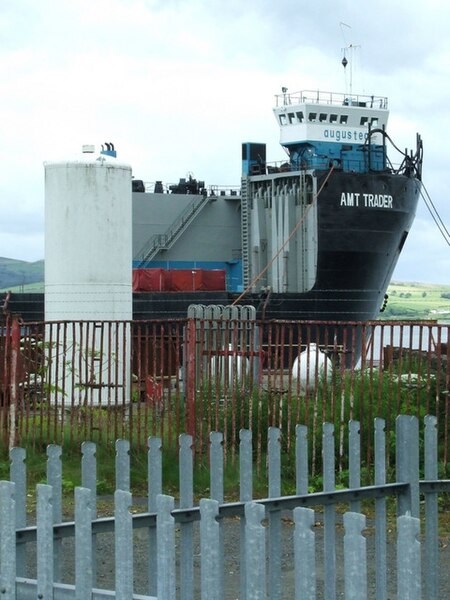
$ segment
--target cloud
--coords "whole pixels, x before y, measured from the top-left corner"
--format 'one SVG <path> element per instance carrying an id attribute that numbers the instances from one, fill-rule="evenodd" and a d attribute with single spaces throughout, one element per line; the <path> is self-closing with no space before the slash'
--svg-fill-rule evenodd
<path id="1" fill-rule="evenodd" d="M 44 160 L 72 156 L 85 143 L 114 142 L 121 159 L 131 164 L 136 177 L 149 181 L 160 179 L 171 184 L 190 171 L 210 184 L 239 184 L 241 141 L 267 142 L 269 160 L 280 160 L 284 155 L 278 143 L 278 128 L 271 112 L 273 97 L 284 85 L 290 89 L 316 89 L 344 91 L 349 86 L 350 70 L 341 66 L 344 45 L 354 44 L 351 78 L 354 91 L 389 96 L 391 111 L 389 132 L 401 149 L 414 147 L 416 131 L 422 131 L 425 145 L 424 182 L 447 224 L 450 220 L 450 204 L 447 200 L 447 168 L 442 136 L 450 124 L 445 111 L 450 95 L 450 42 L 447 35 L 450 5 L 442 0 L 396 1 L 380 0 L 367 6 L 350 1 L 319 0 L 307 6 L 297 0 L 247 0 L 188 0 L 79 0 L 75 3 L 52 0 L 3 0 L 0 19 L 0 105 L 2 117 L 2 144 L 0 148 L 0 209 L 2 213 L 0 255 L 34 260 L 43 257 L 43 243 L 39 251 L 39 232 L 27 228 L 30 221 L 37 230 L 43 226 Z M 395 275 L 419 280 L 429 275 L 429 266 L 416 249 L 427 231 L 427 251 L 443 269 L 447 249 L 442 247 L 425 212 L 413 227 Z"/>

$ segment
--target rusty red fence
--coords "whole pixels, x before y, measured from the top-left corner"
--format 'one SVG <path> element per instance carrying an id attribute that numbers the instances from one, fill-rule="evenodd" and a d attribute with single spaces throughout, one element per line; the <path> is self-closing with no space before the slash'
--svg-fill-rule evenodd
<path id="1" fill-rule="evenodd" d="M 448 470 L 450 366 L 449 325 L 423 321 L 354 323 L 277 321 L 263 324 L 250 320 L 190 319 L 166 321 L 22 323 L 8 316 L 0 324 L 0 439 L 4 450 L 13 445 L 76 444 L 87 439 L 102 443 L 126 436 L 135 448 L 146 448 L 148 435 L 160 435 L 164 444 L 176 446 L 179 434 L 187 432 L 193 436 L 196 451 L 201 454 L 207 450 L 209 432 L 219 430 L 224 434 L 225 457 L 232 461 L 238 450 L 240 428 L 253 429 L 258 461 L 265 455 L 267 426 L 280 427 L 287 454 L 292 450 L 296 423 L 306 424 L 311 432 L 312 468 L 317 468 L 321 450 L 321 424 L 326 421 L 334 423 L 339 449 L 339 468 L 347 467 L 347 450 L 343 432 L 348 419 L 360 421 L 362 442 L 366 461 L 370 462 L 373 455 L 372 430 L 374 417 L 384 418 L 387 433 L 392 433 L 396 414 L 436 415 L 438 419 L 441 464 Z"/>

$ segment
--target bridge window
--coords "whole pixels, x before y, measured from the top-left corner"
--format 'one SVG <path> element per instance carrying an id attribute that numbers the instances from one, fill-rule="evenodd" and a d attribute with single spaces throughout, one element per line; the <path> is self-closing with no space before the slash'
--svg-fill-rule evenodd
<path id="1" fill-rule="evenodd" d="M 346 124 L 348 121 L 348 115 L 341 115 L 340 118 L 340 123 L 342 124 Z"/>
<path id="2" fill-rule="evenodd" d="M 378 126 L 378 118 L 376 117 L 372 117 L 371 121 L 371 125 L 372 127 L 374 126 Z"/>
<path id="3" fill-rule="evenodd" d="M 295 113 L 288 113 L 289 123 L 292 124 L 294 123 L 295 119 Z"/>
<path id="4" fill-rule="evenodd" d="M 319 120 L 320 122 L 324 122 L 327 121 L 327 114 L 325 113 L 320 113 Z"/>
<path id="5" fill-rule="evenodd" d="M 280 114 L 279 117 L 280 125 L 286 125 L 286 115 L 284 114 Z"/>
<path id="6" fill-rule="evenodd" d="M 297 119 L 299 123 L 303 122 L 304 116 L 302 111 L 298 111 L 300 112 L 296 112 Z"/>
<path id="7" fill-rule="evenodd" d="M 317 118 L 317 113 L 313 112 L 310 112 L 308 118 L 309 121 L 311 122 L 315 122 Z"/>
<path id="8" fill-rule="evenodd" d="M 338 117 L 338 115 L 336 114 L 331 114 L 330 117 L 330 123 L 337 123 Z"/>
<path id="9" fill-rule="evenodd" d="M 362 126 L 367 125 L 368 121 L 368 117 L 366 115 L 365 117 L 361 117 L 360 121 L 360 125 Z"/>

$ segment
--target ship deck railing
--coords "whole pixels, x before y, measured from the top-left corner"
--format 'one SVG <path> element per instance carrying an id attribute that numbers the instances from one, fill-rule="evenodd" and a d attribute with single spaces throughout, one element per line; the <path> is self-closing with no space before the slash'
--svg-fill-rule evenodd
<path id="1" fill-rule="evenodd" d="M 212 184 L 205 187 L 208 196 L 227 196 L 233 197 L 240 196 L 241 191 L 240 186 Z M 155 187 L 156 182 L 144 182 L 145 192 L 148 193 L 154 193 Z M 170 188 L 173 184 L 163 184 L 164 193 L 170 194 Z"/>
<path id="2" fill-rule="evenodd" d="M 332 92 L 324 92 L 317 90 L 305 90 L 291 93 L 286 92 L 276 95 L 276 107 L 291 105 L 295 105 L 308 103 L 326 105 L 346 106 L 374 108 L 388 110 L 388 101 L 387 97 L 370 95 L 361 95 L 347 94 Z"/>

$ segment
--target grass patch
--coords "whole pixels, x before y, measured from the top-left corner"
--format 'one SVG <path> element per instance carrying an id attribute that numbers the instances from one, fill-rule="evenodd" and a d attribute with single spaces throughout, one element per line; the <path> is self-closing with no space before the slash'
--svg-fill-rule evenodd
<path id="1" fill-rule="evenodd" d="M 387 292 L 389 297 L 385 311 L 379 315 L 381 319 L 411 319 L 415 320 L 424 319 L 435 319 L 441 322 L 445 322 L 450 321 L 450 286 L 438 284 L 404 283 L 392 282 L 389 286 Z"/>

